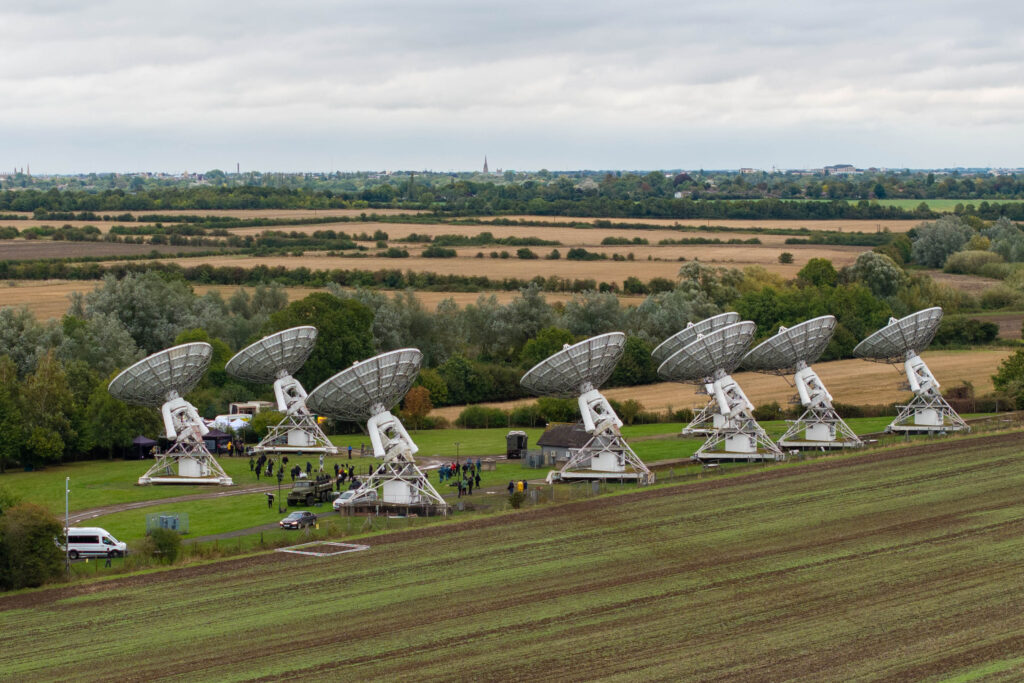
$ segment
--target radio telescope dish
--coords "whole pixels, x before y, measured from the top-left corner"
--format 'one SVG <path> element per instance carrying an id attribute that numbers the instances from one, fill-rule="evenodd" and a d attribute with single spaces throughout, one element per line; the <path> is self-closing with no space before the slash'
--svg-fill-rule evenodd
<path id="1" fill-rule="evenodd" d="M 610 376 L 624 351 L 626 336 L 619 331 L 592 337 L 576 344 L 566 346 L 529 370 L 520 380 L 522 386 L 532 392 L 542 396 L 576 397 L 581 415 L 584 430 L 591 436 L 583 446 L 572 451 L 569 459 L 559 471 L 551 470 L 547 479 L 549 483 L 572 480 L 632 480 L 642 484 L 653 483 L 654 476 L 621 435 L 620 429 L 623 424 L 608 401 L 598 389 Z"/>
<path id="2" fill-rule="evenodd" d="M 390 413 L 390 408 L 399 402 L 410 389 L 420 370 L 423 354 L 416 348 L 406 348 L 385 353 L 357 363 L 320 384 L 307 398 L 307 404 L 315 411 L 341 420 L 365 422 L 375 456 L 384 460 L 359 487 L 350 501 L 351 505 L 381 501 L 385 504 L 410 510 L 411 506 L 425 514 L 447 513 L 448 505 L 415 463 L 413 456 L 419 450 L 399 419 Z"/>
<path id="3" fill-rule="evenodd" d="M 139 484 L 205 483 L 231 485 L 232 481 L 206 447 L 203 437 L 210 432 L 195 407 L 183 398 L 202 378 L 212 359 L 213 346 L 202 342 L 195 342 L 169 348 L 147 357 L 121 372 L 107 387 L 111 395 L 127 403 L 150 406 L 160 406 L 165 428 L 165 437 L 174 443 L 165 453 L 157 454 L 153 466 L 138 480 Z M 177 465 L 177 474 L 172 473 Z"/>
<path id="4" fill-rule="evenodd" d="M 750 321 L 744 321 L 722 327 L 706 335 L 701 335 L 666 359 L 658 368 L 658 374 L 667 380 L 700 384 L 713 400 L 714 422 L 706 440 L 693 456 L 694 460 L 705 461 L 738 460 L 776 460 L 784 457 L 781 451 L 753 417 L 754 406 L 730 374 L 739 364 L 750 345 L 756 331 L 756 324 Z"/>
<path id="5" fill-rule="evenodd" d="M 582 387 L 596 388 L 602 385 L 610 376 L 624 351 L 626 335 L 620 332 L 613 332 L 593 337 L 564 348 L 533 367 L 521 379 L 521 385 L 529 391 L 542 396 L 576 397 L 585 391 Z"/>
<path id="6" fill-rule="evenodd" d="M 307 394 L 299 381 L 292 376 L 306 361 L 313 350 L 318 332 L 314 326 L 301 326 L 284 330 L 265 337 L 243 349 L 230 359 L 224 368 L 229 375 L 254 383 L 273 383 L 277 410 L 285 415 L 277 424 L 269 428 L 266 435 L 252 451 L 256 453 L 283 454 L 305 452 L 336 454 L 337 449 L 324 433 L 306 405 Z"/>
<path id="7" fill-rule="evenodd" d="M 209 366 L 213 351 L 212 346 L 203 342 L 193 342 L 169 348 L 144 358 L 123 371 L 110 382 L 108 389 L 112 396 L 130 404 L 150 406 L 159 406 L 166 402 L 171 393 L 183 396 L 188 393 L 199 383 Z"/>
<path id="8" fill-rule="evenodd" d="M 748 352 L 741 362 L 744 369 L 770 374 L 792 374 L 800 363 L 809 364 L 815 362 L 824 351 L 832 337 L 837 323 L 836 318 L 830 314 L 805 321 L 789 328 L 781 327 L 778 333 Z"/>
<path id="9" fill-rule="evenodd" d="M 740 321 L 739 313 L 727 312 L 707 318 L 696 323 L 690 323 L 683 329 L 666 339 L 652 351 L 652 356 L 659 365 L 675 353 L 685 347 L 700 335 L 706 335 L 723 327 L 734 324 Z"/>
<path id="10" fill-rule="evenodd" d="M 372 418 L 375 414 L 388 410 L 399 402 L 412 386 L 419 372 L 423 356 L 419 349 L 405 348 L 382 354 L 360 362 L 328 379 L 311 392 L 307 400 L 307 405 L 316 412 L 343 420 L 361 422 Z"/>
<path id="11" fill-rule="evenodd" d="M 790 426 L 778 442 L 781 447 L 825 449 L 834 448 L 859 447 L 864 444 L 834 409 L 831 396 L 820 378 L 809 365 L 820 357 L 833 335 L 837 322 L 835 316 L 827 315 L 811 319 L 789 328 L 781 327 L 776 334 L 753 349 L 744 357 L 742 364 L 745 369 L 783 376 L 792 374 L 799 400 L 805 410 L 797 420 L 790 421 Z"/>
<path id="12" fill-rule="evenodd" d="M 312 326 L 301 326 L 288 329 L 265 337 L 241 350 L 230 359 L 224 369 L 228 374 L 243 380 L 255 383 L 272 383 L 282 374 L 293 375 L 301 368 L 312 352 L 317 336 L 317 329 Z"/>
<path id="13" fill-rule="evenodd" d="M 897 416 L 885 430 L 889 432 L 928 432 L 971 431 L 969 427 L 944 398 L 939 390 L 940 384 L 919 354 L 927 348 L 938 329 L 943 313 L 941 307 L 933 307 L 913 313 L 900 319 L 891 318 L 888 324 L 865 339 L 854 350 L 854 354 L 867 360 L 895 364 L 903 364 L 909 387 L 914 393 L 914 398 L 906 405 L 902 406 Z"/>
<path id="14" fill-rule="evenodd" d="M 890 363 L 903 363 L 909 351 L 918 355 L 926 349 L 937 331 L 943 315 L 942 307 L 933 307 L 916 312 L 898 320 L 891 319 L 889 324 L 874 333 L 859 343 L 854 350 L 854 355 L 871 361 Z"/>
<path id="15" fill-rule="evenodd" d="M 658 374 L 669 381 L 703 383 L 720 371 L 728 374 L 737 367 L 749 347 L 756 331 L 756 324 L 750 321 L 744 321 L 723 327 L 705 336 L 699 336 L 667 359 L 658 367 Z"/>

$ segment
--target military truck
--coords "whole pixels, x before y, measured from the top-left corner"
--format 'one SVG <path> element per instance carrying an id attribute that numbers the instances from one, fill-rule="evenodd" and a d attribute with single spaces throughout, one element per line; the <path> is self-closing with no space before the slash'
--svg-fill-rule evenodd
<path id="1" fill-rule="evenodd" d="M 333 482 L 329 478 L 318 481 L 316 480 L 299 480 L 294 483 L 292 490 L 288 493 L 287 500 L 288 505 L 312 505 L 316 502 L 324 502 L 330 500 L 333 489 Z"/>

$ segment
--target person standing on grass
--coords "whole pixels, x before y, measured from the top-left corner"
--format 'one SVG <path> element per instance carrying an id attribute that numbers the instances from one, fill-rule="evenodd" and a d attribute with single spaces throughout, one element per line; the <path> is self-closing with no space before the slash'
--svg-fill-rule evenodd
<path id="1" fill-rule="evenodd" d="M 478 470 L 475 475 L 475 484 L 478 489 L 480 486 L 481 480 L 480 473 Z"/>
<path id="2" fill-rule="evenodd" d="M 351 460 L 352 458 L 353 447 L 350 444 L 348 447 L 348 459 Z"/>
<path id="3" fill-rule="evenodd" d="M 256 477 L 258 482 L 260 481 L 261 469 L 262 468 L 257 468 L 255 471 Z"/>
<path id="4" fill-rule="evenodd" d="M 250 456 L 249 464 L 251 473 L 253 471 L 255 466 L 255 462 L 254 458 Z"/>
<path id="5" fill-rule="evenodd" d="M 472 495 L 473 487 L 473 479 L 471 475 L 467 480 L 468 495 Z"/>
<path id="6" fill-rule="evenodd" d="M 515 485 L 513 481 L 511 480 L 510 480 L 507 488 L 508 490 L 509 496 L 510 494 L 511 496 L 515 489 Z"/>

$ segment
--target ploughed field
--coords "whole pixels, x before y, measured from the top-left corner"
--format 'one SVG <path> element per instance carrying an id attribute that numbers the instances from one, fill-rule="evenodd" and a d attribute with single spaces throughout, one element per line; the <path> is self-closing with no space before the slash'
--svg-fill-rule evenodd
<path id="1" fill-rule="evenodd" d="M 963 439 L 938 439 L 910 447 L 766 468 L 757 474 L 707 478 L 701 482 L 432 526 L 370 539 L 368 551 L 321 558 L 272 553 L 168 571 L 0 597 L 0 642 L 5 676 L 21 680 L 174 678 L 196 680 L 339 678 L 405 680 L 448 678 L 484 680 L 598 678 L 692 680 L 864 679 L 917 680 L 935 677 L 1010 676 L 1024 664 L 1024 618 L 1019 568 L 1024 557 L 1024 472 L 1020 432 Z"/>

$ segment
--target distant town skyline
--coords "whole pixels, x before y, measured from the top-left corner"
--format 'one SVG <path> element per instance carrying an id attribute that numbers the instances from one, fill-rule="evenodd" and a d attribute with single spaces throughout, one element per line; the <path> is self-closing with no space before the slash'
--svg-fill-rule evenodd
<path id="1" fill-rule="evenodd" d="M 385 0 L 269 2 L 232 0 L 149 5 L 113 0 L 85 4 L 56 0 L 0 9 L 0 36 L 6 49 L 0 65 L 0 85 L 8 95 L 0 112 L 0 169 L 31 164 L 36 174 L 233 169 L 289 172 L 382 169 L 475 170 L 486 152 L 491 169 L 814 168 L 836 163 L 893 168 L 1016 167 L 1024 160 L 1024 43 L 1019 37 L 1024 5 L 1005 1 L 817 3 L 813 2 L 761 3 L 727 0 L 711 5 L 655 1 L 632 13 L 611 1 L 551 3 L 534 0 L 495 6 L 457 0 L 426 4 Z"/>

